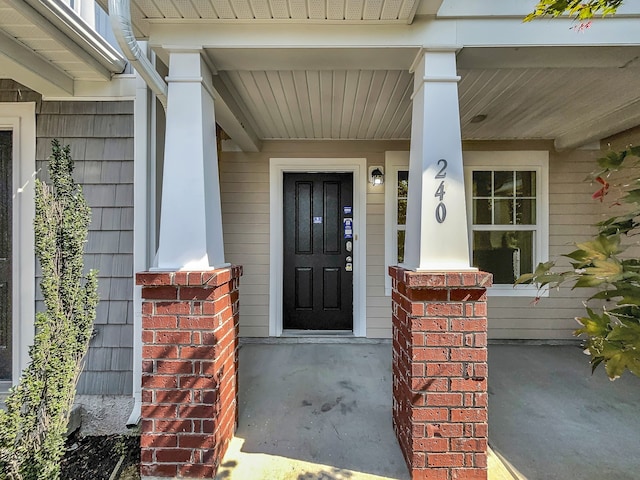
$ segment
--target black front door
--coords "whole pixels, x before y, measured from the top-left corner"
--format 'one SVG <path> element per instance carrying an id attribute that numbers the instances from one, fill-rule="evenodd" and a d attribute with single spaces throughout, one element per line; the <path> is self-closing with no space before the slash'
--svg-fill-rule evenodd
<path id="1" fill-rule="evenodd" d="M 11 380 L 12 374 L 12 350 L 11 346 L 12 338 L 11 331 L 12 327 L 11 316 L 11 246 L 12 236 L 11 232 L 12 220 L 12 174 L 12 131 L 0 131 L 0 380 Z"/>
<path id="2" fill-rule="evenodd" d="M 353 175 L 349 173 L 284 173 L 284 220 L 283 325 L 285 329 L 330 330 L 353 330 L 353 324 L 353 193 Z"/>

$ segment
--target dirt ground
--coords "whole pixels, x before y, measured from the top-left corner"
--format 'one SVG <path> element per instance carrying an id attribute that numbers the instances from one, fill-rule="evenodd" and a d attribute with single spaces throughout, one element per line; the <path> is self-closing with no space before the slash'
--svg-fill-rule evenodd
<path id="1" fill-rule="evenodd" d="M 139 480 L 140 442 L 138 435 L 111 435 L 109 436 L 90 436 L 79 438 L 72 437 L 68 440 L 66 453 L 62 461 L 60 479 L 65 480 Z"/>

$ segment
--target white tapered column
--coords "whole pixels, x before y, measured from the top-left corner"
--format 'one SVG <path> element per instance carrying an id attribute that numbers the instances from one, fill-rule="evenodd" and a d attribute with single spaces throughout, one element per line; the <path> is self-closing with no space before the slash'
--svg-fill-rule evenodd
<path id="1" fill-rule="evenodd" d="M 409 175 L 409 179 L 404 268 L 416 271 L 453 271 L 470 270 L 464 183 L 457 83 L 459 79 L 456 72 L 456 50 L 452 49 L 423 50 L 416 59 L 412 68 L 414 75 L 414 85 Z"/>
<path id="2" fill-rule="evenodd" d="M 159 241 L 156 268 L 160 270 L 206 270 L 225 266 L 221 210 L 218 165 L 217 158 L 215 117 L 211 73 L 202 59 L 199 51 L 173 51 L 170 55 L 165 147 Z"/>

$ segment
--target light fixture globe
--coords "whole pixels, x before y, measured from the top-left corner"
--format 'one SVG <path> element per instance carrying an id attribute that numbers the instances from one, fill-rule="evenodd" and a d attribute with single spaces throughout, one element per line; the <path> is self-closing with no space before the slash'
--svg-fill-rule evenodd
<path id="1" fill-rule="evenodd" d="M 384 184 L 384 178 L 383 167 L 379 166 L 373 166 L 375 167 L 370 167 L 369 172 L 369 182 L 374 186 L 379 186 Z"/>

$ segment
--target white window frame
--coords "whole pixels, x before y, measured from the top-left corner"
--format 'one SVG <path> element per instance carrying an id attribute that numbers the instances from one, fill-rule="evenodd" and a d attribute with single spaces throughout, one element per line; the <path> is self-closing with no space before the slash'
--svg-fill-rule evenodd
<path id="1" fill-rule="evenodd" d="M 527 170 L 536 171 L 536 220 L 534 266 L 541 262 L 547 261 L 549 256 L 549 202 L 548 185 L 549 153 L 545 151 L 463 151 L 465 179 L 465 192 L 467 211 L 470 257 L 472 256 L 472 207 L 472 171 L 477 170 Z M 397 265 L 397 177 L 398 171 L 409 169 L 409 151 L 387 151 L 385 158 L 385 295 L 391 295 L 391 280 L 387 272 L 389 265 Z M 497 284 L 488 289 L 488 296 L 526 296 L 531 297 L 539 295 L 538 289 L 531 285 L 520 285 L 515 287 L 509 284 Z M 549 294 L 545 291 L 543 297 Z"/>
<path id="2" fill-rule="evenodd" d="M 397 233 L 398 229 L 397 200 L 397 181 L 398 171 L 409 170 L 409 151 L 387 151 L 385 154 L 385 239 L 385 269 L 384 273 L 385 279 L 384 283 L 386 296 L 390 296 L 392 292 L 391 279 L 387 272 L 389 266 L 398 264 L 397 251 Z"/>
<path id="3" fill-rule="evenodd" d="M 12 214 L 12 375 L 12 385 L 17 384 L 22 371 L 29 363 L 29 346 L 33 343 L 34 335 L 35 300 L 35 260 L 33 223 L 35 212 L 34 190 L 36 145 L 35 103 L 29 102 L 0 103 L 0 129 L 13 131 L 12 153 L 13 157 L 12 172 L 13 191 Z M 6 391 L 10 385 L 0 381 L 0 391 Z"/>
<path id="4" fill-rule="evenodd" d="M 492 171 L 500 170 L 505 171 L 536 171 L 536 226 L 534 232 L 534 254 L 533 269 L 538 263 L 547 261 L 549 254 L 549 209 L 548 186 L 549 153 L 545 151 L 463 151 L 465 179 L 465 194 L 467 201 L 467 211 L 470 257 L 472 257 L 472 247 L 473 231 L 472 175 L 473 171 L 487 170 Z M 533 285 L 521 285 L 515 286 L 508 284 L 494 284 L 487 292 L 489 296 L 535 296 L 539 295 L 538 289 Z M 508 229 L 510 225 L 500 225 L 500 230 Z"/>

